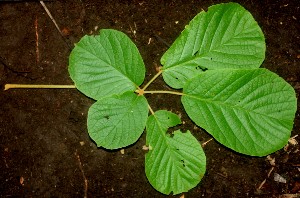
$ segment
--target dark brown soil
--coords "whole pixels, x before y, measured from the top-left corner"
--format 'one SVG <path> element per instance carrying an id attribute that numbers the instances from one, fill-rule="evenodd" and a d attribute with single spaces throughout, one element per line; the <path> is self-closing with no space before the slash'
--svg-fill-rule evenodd
<path id="1" fill-rule="evenodd" d="M 125 153 L 121 154 L 120 150 L 112 151 L 97 148 L 88 136 L 86 124 L 87 110 L 93 102 L 75 89 L 54 90 L 36 89 L 14 89 L 0 92 L 0 157 L 0 197 L 84 197 L 86 192 L 87 197 L 165 197 L 149 185 L 144 172 L 144 152 L 142 148 L 145 142 L 145 135 L 135 144 L 125 149 Z M 0 86 L 9 83 L 38 84 L 72 84 L 67 71 L 69 52 L 84 34 L 96 34 L 99 29 L 111 28 L 123 31 L 136 43 L 144 59 L 147 69 L 146 83 L 156 72 L 160 58 L 168 47 L 164 42 L 172 43 L 186 25 L 197 13 L 211 5 L 225 1 L 191 1 L 132 0 L 99 1 L 76 0 L 68 2 L 50 1 L 45 3 L 65 36 L 60 34 L 39 2 L 12 1 L 0 3 Z M 271 155 L 275 160 L 273 171 L 267 176 L 272 167 L 266 157 L 259 158 L 240 155 L 224 147 L 215 141 L 211 141 L 204 148 L 207 158 L 207 171 L 205 177 L 198 186 L 183 195 L 187 197 L 279 197 L 285 194 L 300 194 L 300 151 L 299 144 L 286 149 L 282 149 Z M 300 5 L 298 0 L 268 0 L 262 1 L 248 0 L 238 2 L 251 12 L 262 28 L 265 34 L 267 45 L 266 59 L 263 66 L 280 75 L 294 87 L 298 98 L 300 90 L 300 24 Z M 208 134 L 194 126 L 182 109 L 179 96 L 173 98 L 163 95 L 147 95 L 153 110 L 166 109 L 181 114 L 185 123 L 180 127 L 184 130 L 190 129 L 201 143 L 211 138 Z M 299 104 L 292 136 L 299 134 L 300 128 Z M 154 89 L 168 89 L 160 78 L 150 87 Z M 282 183 L 274 181 L 274 173 L 281 175 L 288 182 Z M 265 183 L 259 188 L 260 184 L 266 179 Z M 37 34 L 38 36 L 38 53 L 37 50 Z M 157 35 L 165 41 L 157 39 Z M 300 141 L 299 135 L 296 140 Z"/>

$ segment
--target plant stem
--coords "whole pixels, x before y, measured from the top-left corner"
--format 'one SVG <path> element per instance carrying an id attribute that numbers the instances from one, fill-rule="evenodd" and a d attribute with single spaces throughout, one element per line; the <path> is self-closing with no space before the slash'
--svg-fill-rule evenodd
<path id="1" fill-rule="evenodd" d="M 149 104 L 148 105 L 149 111 L 150 111 L 153 116 L 154 114 L 154 112 Z"/>
<path id="2" fill-rule="evenodd" d="M 4 90 L 7 90 L 13 88 L 76 88 L 75 85 L 39 85 L 23 84 L 5 84 L 5 86 Z"/>
<path id="3" fill-rule="evenodd" d="M 183 94 L 185 93 L 170 91 L 159 90 L 155 91 L 144 91 L 143 93 L 147 94 L 146 93 L 154 94 L 159 93 L 166 94 L 181 95 L 181 96 L 186 94 Z"/>
<path id="4" fill-rule="evenodd" d="M 159 76 L 162 72 L 162 70 L 160 70 L 148 83 L 144 86 L 142 90 L 144 90 L 142 91 L 146 90 L 147 87 Z"/>

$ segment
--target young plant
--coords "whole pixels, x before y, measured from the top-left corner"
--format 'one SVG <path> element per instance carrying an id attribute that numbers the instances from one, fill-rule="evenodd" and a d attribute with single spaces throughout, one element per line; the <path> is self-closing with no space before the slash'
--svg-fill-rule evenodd
<path id="1" fill-rule="evenodd" d="M 103 147 L 107 149 L 118 149 L 136 143 L 146 127 L 146 145 L 149 149 L 145 157 L 145 170 L 148 180 L 155 189 L 164 194 L 176 194 L 187 191 L 197 185 L 205 174 L 206 166 L 206 157 L 200 144 L 190 131 L 182 132 L 178 130 L 169 134 L 166 130 L 181 123 L 179 116 L 171 112 L 163 110 L 154 111 L 148 103 L 145 95 L 158 93 L 173 94 L 181 95 L 181 101 L 185 110 L 192 121 L 212 135 L 217 141 L 237 152 L 252 156 L 264 156 L 276 151 L 284 146 L 288 141 L 293 126 L 293 122 L 296 110 L 296 97 L 293 88 L 279 76 L 266 69 L 259 68 L 265 57 L 265 40 L 262 31 L 250 13 L 237 3 L 227 3 L 212 6 L 205 12 L 200 12 L 189 24 L 161 58 L 162 69 L 142 88 L 138 87 L 143 83 L 145 76 L 145 66 L 136 46 L 124 33 L 115 30 L 103 29 L 98 36 L 85 36 L 77 43 L 70 56 L 69 73 L 77 89 L 97 101 L 89 109 L 87 122 L 89 135 L 96 143 L 98 147 Z M 161 74 L 168 86 L 181 91 L 147 90 L 148 86 Z"/>
<path id="2" fill-rule="evenodd" d="M 118 149 L 136 143 L 146 127 L 146 145 L 149 149 L 145 157 L 145 170 L 148 180 L 155 189 L 164 194 L 178 194 L 189 190 L 197 185 L 205 174 L 206 166 L 206 157 L 200 144 L 190 131 L 183 132 L 178 129 L 170 134 L 166 130 L 182 123 L 179 116 L 169 111 L 162 110 L 154 111 L 147 101 L 145 95 L 159 93 L 180 95 L 183 106 L 191 120 L 197 125 L 204 129 L 223 145 L 239 153 L 254 156 L 265 156 L 280 149 L 287 143 L 291 133 L 297 105 L 297 100 L 293 88 L 285 81 L 274 73 L 266 69 L 259 68 L 265 57 L 265 40 L 262 31 L 250 13 L 237 3 L 227 3 L 212 6 L 205 12 L 201 12 L 191 20 L 172 45 L 161 58 L 162 68 L 144 87 L 140 87 L 145 77 L 145 66 L 136 46 L 126 35 L 119 31 L 106 29 L 101 30 L 99 35 L 93 36 L 85 36 L 77 43 L 70 56 L 69 73 L 77 89 L 96 101 L 89 109 L 87 122 L 89 135 L 96 143 L 98 147 L 103 147 L 107 149 Z M 161 73 L 166 84 L 175 89 L 174 91 L 154 90 L 147 90 L 148 87 Z"/>

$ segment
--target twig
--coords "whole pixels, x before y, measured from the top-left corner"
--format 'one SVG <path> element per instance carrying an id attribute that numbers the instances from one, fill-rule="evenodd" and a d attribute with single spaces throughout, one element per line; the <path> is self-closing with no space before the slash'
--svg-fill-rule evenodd
<path id="1" fill-rule="evenodd" d="M 216 174 L 223 177 L 227 179 L 228 178 L 227 175 L 222 174 L 217 172 Z"/>
<path id="2" fill-rule="evenodd" d="M 39 42 L 38 27 L 38 19 L 36 15 L 35 25 L 35 29 L 36 39 L 36 59 L 38 65 L 39 62 Z"/>
<path id="3" fill-rule="evenodd" d="M 214 139 L 212 138 L 206 141 L 207 142 L 202 143 L 202 147 L 206 146 L 206 144 L 210 142 L 210 141 Z"/>
<path id="4" fill-rule="evenodd" d="M 292 166 L 296 167 L 300 167 L 300 164 L 292 164 Z"/>
<path id="5" fill-rule="evenodd" d="M 65 40 L 64 35 L 57 24 L 55 20 L 46 6 L 43 1 L 40 1 L 40 3 L 43 7 L 50 18 L 54 24 L 57 30 L 58 30 L 64 41 L 67 45 L 69 48 L 70 50 L 71 48 L 67 41 Z"/>
<path id="6" fill-rule="evenodd" d="M 87 198 L 88 182 L 88 180 L 87 180 L 85 175 L 84 172 L 80 158 L 80 157 L 77 152 L 77 151 L 76 149 L 75 153 L 74 153 L 77 158 L 79 165 L 79 167 L 81 171 L 84 181 L 84 198 Z"/>
<path id="7" fill-rule="evenodd" d="M 40 1 L 40 3 L 43 7 L 50 18 L 54 24 L 61 35 L 63 36 L 63 34 L 57 24 L 55 20 L 46 6 L 43 1 Z"/>
<path id="8" fill-rule="evenodd" d="M 271 174 L 274 169 L 274 167 L 272 167 L 268 173 L 267 176 L 267 178 L 263 180 L 263 182 L 259 185 L 258 189 L 260 190 L 262 188 L 265 183 L 267 179 L 268 178 L 269 178 Z"/>

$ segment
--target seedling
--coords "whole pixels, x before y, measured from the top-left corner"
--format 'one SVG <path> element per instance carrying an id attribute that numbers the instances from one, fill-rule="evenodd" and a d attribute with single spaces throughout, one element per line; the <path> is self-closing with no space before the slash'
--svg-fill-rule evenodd
<path id="1" fill-rule="evenodd" d="M 164 194 L 178 194 L 189 190 L 197 185 L 205 174 L 206 166 L 206 158 L 201 145 L 190 131 L 183 132 L 178 129 L 170 134 L 166 130 L 182 123 L 179 116 L 169 111 L 163 110 L 154 110 L 148 103 L 145 95 L 159 93 L 180 95 L 183 106 L 190 119 L 197 125 L 204 129 L 223 145 L 239 153 L 254 156 L 265 156 L 280 149 L 287 143 L 290 136 L 297 106 L 297 101 L 294 89 L 285 81 L 274 73 L 266 69 L 259 68 L 265 57 L 265 41 L 263 33 L 259 26 L 250 13 L 237 3 L 228 3 L 211 6 L 206 12 L 201 12 L 191 20 L 176 40 L 161 58 L 161 69 L 144 87 L 140 87 L 145 77 L 145 67 L 141 56 L 136 46 L 123 32 L 103 28 L 97 36 L 85 36 L 77 43 L 70 56 L 69 71 L 76 88 L 89 97 L 96 101 L 89 109 L 87 121 L 89 135 L 94 140 L 98 147 L 103 147 L 107 149 L 118 149 L 136 143 L 146 127 L 146 146 L 148 150 L 145 157 L 145 170 L 148 180 L 155 189 Z M 164 80 L 175 91 L 155 90 L 148 90 L 149 85 L 161 74 Z"/>

